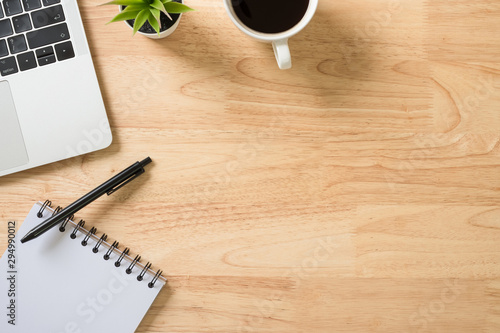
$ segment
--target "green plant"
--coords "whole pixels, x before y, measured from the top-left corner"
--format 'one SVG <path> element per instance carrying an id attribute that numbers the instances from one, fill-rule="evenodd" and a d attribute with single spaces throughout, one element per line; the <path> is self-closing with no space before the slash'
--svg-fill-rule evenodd
<path id="1" fill-rule="evenodd" d="M 172 19 L 169 13 L 176 14 L 192 11 L 193 9 L 181 3 L 170 0 L 113 0 L 102 5 L 117 5 L 125 7 L 122 11 L 113 18 L 109 23 L 128 20 L 135 19 L 133 27 L 133 35 L 143 26 L 146 21 L 148 21 L 155 31 L 159 34 L 161 25 L 160 18 L 160 14 L 163 13 L 170 19 Z"/>

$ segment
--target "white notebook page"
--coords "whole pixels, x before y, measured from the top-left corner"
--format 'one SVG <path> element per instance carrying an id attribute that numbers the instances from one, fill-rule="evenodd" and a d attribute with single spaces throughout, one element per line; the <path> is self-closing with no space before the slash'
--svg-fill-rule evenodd
<path id="1" fill-rule="evenodd" d="M 126 255 L 119 268 L 114 265 L 119 256 L 118 251 L 113 252 L 108 261 L 103 258 L 110 245 L 101 245 L 97 254 L 92 251 L 97 241 L 91 238 L 86 246 L 80 245 L 85 236 L 84 232 L 78 231 L 74 240 L 69 237 L 74 229 L 74 224 L 68 223 L 65 232 L 60 232 L 57 226 L 34 240 L 21 244 L 20 239 L 30 230 L 52 214 L 51 210 L 45 209 L 43 218 L 36 217 L 42 203 L 36 203 L 16 234 L 15 241 L 15 265 L 13 270 L 8 265 L 8 249 L 0 259 L 0 288 L 1 312 L 0 332 L 53 333 L 116 332 L 134 332 L 164 284 L 159 278 L 152 289 L 147 285 L 154 278 L 150 271 L 146 274 L 143 281 L 138 281 L 137 276 L 141 273 L 142 267 L 136 265 L 131 274 L 125 272 L 132 260 Z M 9 323 L 12 306 L 12 298 L 15 303 L 15 326 Z M 11 281 L 15 281 L 15 289 L 11 288 Z M 15 295 L 8 290 L 15 290 Z"/>

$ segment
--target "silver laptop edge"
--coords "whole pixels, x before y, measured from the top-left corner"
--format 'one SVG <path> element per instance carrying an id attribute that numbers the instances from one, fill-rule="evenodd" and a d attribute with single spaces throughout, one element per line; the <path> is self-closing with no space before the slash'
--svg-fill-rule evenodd
<path id="1" fill-rule="evenodd" d="M 14 113 L 7 97 L 2 99 L 4 104 L 0 103 L 0 110 L 5 120 L 10 122 L 9 131 L 4 128 L 0 138 L 0 176 L 20 171 L 105 148 L 111 144 L 112 137 L 110 128 L 78 7 L 76 0 L 61 0 L 75 54 L 74 58 L 0 77 L 0 96 L 6 96 L 10 94 L 15 105 Z M 15 125 L 15 114 L 23 140 L 16 139 L 20 134 Z M 3 127 L 0 122 L 0 132 Z"/>

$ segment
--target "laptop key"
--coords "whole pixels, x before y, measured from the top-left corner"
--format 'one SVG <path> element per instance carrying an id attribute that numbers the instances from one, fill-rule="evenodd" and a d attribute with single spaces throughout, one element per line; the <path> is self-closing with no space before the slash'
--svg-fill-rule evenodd
<path id="1" fill-rule="evenodd" d="M 12 25 L 11 27 L 10 21 L 9 19 L 5 19 L 0 21 L 0 38 L 3 37 L 5 37 L 13 34 Z"/>
<path id="2" fill-rule="evenodd" d="M 35 51 L 36 55 L 36 57 L 38 60 L 38 64 L 41 66 L 48 65 L 46 64 L 54 63 L 56 60 L 53 47 L 52 46 L 49 46 L 42 48 Z"/>
<path id="3" fill-rule="evenodd" d="M 15 35 L 17 36 L 9 37 L 7 40 L 11 54 L 15 54 L 27 50 L 27 47 L 25 39 L 23 35 Z"/>
<path id="4" fill-rule="evenodd" d="M 16 33 L 19 33 L 27 31 L 32 29 L 31 24 L 31 22 L 28 14 L 24 14 L 12 18 L 12 20 L 14 27 Z"/>
<path id="5" fill-rule="evenodd" d="M 0 6 L 0 19 L 4 17 L 4 15 L 2 6 Z"/>
<path id="6" fill-rule="evenodd" d="M 39 29 L 35 31 L 31 31 L 26 34 L 26 37 L 28 41 L 29 47 L 32 49 L 66 40 L 70 38 L 70 36 L 66 22 L 56 25 L 45 28 Z"/>
<path id="7" fill-rule="evenodd" d="M 54 54 L 54 51 L 52 46 L 49 46 L 39 49 L 36 50 L 36 54 L 37 58 L 42 58 L 40 57 L 46 56 L 52 54 Z"/>
<path id="8" fill-rule="evenodd" d="M 75 55 L 73 47 L 71 41 L 68 41 L 63 43 L 55 45 L 55 49 L 58 61 L 66 60 L 75 57 Z"/>
<path id="9" fill-rule="evenodd" d="M 3 77 L 4 76 L 10 75 L 18 72 L 18 69 L 16 61 L 14 56 L 11 56 L 11 57 L 0 59 L 0 73 Z"/>
<path id="10" fill-rule="evenodd" d="M 5 12 L 6 16 L 10 16 L 21 13 L 22 12 L 22 8 L 21 3 L 19 0 L 3 0 L 3 5 Z"/>
<path id="11" fill-rule="evenodd" d="M 42 66 L 56 62 L 56 58 L 54 54 L 51 54 L 38 58 L 38 62 L 40 66 Z"/>
<path id="12" fill-rule="evenodd" d="M 48 6 L 58 3 L 60 3 L 60 0 L 42 0 L 44 5 L 44 6 Z"/>
<path id="13" fill-rule="evenodd" d="M 3 40 L 0 40 L 0 57 L 3 57 L 8 55 L 9 54 L 7 45 L 5 40 L 1 39 Z"/>
<path id="14" fill-rule="evenodd" d="M 63 22 L 65 18 L 62 6 L 58 5 L 56 6 L 50 7 L 35 11 L 30 14 L 32 18 L 34 27 L 38 28 L 58 23 Z"/>
<path id="15" fill-rule="evenodd" d="M 41 4 L 40 0 L 22 0 L 22 3 L 25 11 L 30 11 L 36 9 L 41 8 Z"/>
<path id="16" fill-rule="evenodd" d="M 37 65 L 34 53 L 32 51 L 25 53 L 24 53 L 17 55 L 17 58 L 19 65 L 20 70 L 23 71 L 37 67 Z"/>

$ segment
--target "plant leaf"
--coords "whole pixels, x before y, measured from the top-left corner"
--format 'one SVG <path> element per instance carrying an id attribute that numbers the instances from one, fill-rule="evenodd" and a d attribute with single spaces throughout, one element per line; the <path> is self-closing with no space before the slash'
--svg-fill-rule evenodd
<path id="1" fill-rule="evenodd" d="M 171 16 L 169 14 L 165 9 L 163 4 L 161 0 L 153 0 L 153 2 L 149 5 L 152 7 L 162 12 L 171 20 L 172 20 Z"/>
<path id="2" fill-rule="evenodd" d="M 142 9 L 138 14 L 135 20 L 133 28 L 133 34 L 135 34 L 144 24 L 148 18 L 150 13 L 149 9 Z"/>
<path id="3" fill-rule="evenodd" d="M 148 21 L 153 28 L 157 33 L 159 36 L 160 32 L 160 21 L 156 18 L 152 12 L 150 12 L 150 14 L 148 18 Z M 159 15 L 159 10 L 158 12 L 158 17 Z"/>
<path id="4" fill-rule="evenodd" d="M 160 13 L 160 11 L 159 10 L 154 8 L 150 8 L 150 11 L 153 16 L 158 23 L 160 27 L 161 26 Z"/>
<path id="5" fill-rule="evenodd" d="M 157 0 L 160 2 L 158 3 L 157 4 L 156 0 L 153 0 L 156 7 L 153 8 L 155 8 L 157 9 L 161 12 L 165 14 L 170 20 L 172 20 L 171 16 L 169 14 L 165 9 L 163 5 L 164 2 L 168 2 L 172 0 Z M 151 5 L 153 6 L 153 4 Z"/>
<path id="6" fill-rule="evenodd" d="M 115 0 L 111 1 L 100 5 L 117 5 L 128 6 L 132 5 L 147 6 L 147 4 L 142 0 Z"/>
<path id="7" fill-rule="evenodd" d="M 128 6 L 123 9 L 122 12 L 126 12 L 133 11 L 137 12 L 137 13 L 144 9 L 146 9 L 142 6 L 130 5 L 132 6 Z"/>
<path id="8" fill-rule="evenodd" d="M 139 11 L 123 11 L 115 16 L 113 19 L 106 23 L 108 24 L 113 22 L 122 21 L 133 19 L 135 19 L 138 14 L 141 11 L 137 10 Z"/>
<path id="9" fill-rule="evenodd" d="M 152 7 L 156 9 L 162 11 L 160 10 L 164 9 L 163 4 L 160 0 L 153 0 L 151 4 L 149 5 Z"/>
<path id="10" fill-rule="evenodd" d="M 170 13 L 182 13 L 190 11 L 191 11 L 195 10 L 183 4 L 171 1 L 168 2 L 164 3 L 165 10 Z"/>

